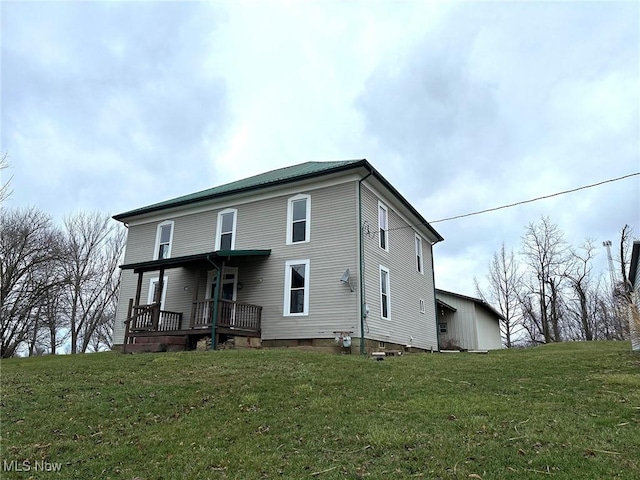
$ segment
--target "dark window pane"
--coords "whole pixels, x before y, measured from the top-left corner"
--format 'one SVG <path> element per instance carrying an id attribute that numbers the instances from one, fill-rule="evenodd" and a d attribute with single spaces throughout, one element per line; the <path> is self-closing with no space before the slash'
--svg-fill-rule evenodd
<path id="1" fill-rule="evenodd" d="M 227 233 L 232 231 L 233 229 L 233 223 L 234 213 L 227 213 L 222 215 L 222 221 L 221 232 Z"/>
<path id="2" fill-rule="evenodd" d="M 307 203 L 306 199 L 302 200 L 299 200 L 292 202 L 293 210 L 293 221 L 306 219 L 306 212 L 307 206 L 306 208 Z"/>
<path id="3" fill-rule="evenodd" d="M 158 258 L 160 259 L 164 259 L 168 258 L 169 249 L 169 245 L 167 244 L 161 244 L 159 248 L 159 253 Z"/>
<path id="4" fill-rule="evenodd" d="M 169 243 L 170 239 L 171 229 L 171 225 L 166 225 L 161 227 L 160 232 L 160 243 Z"/>
<path id="5" fill-rule="evenodd" d="M 293 223 L 293 229 L 292 242 L 298 242 L 305 241 L 306 231 L 306 221 L 301 221 Z"/>
<path id="6" fill-rule="evenodd" d="M 417 259 L 417 269 L 419 273 L 422 273 L 422 264 L 420 256 L 418 256 Z"/>
<path id="7" fill-rule="evenodd" d="M 291 288 L 304 288 L 305 284 L 305 265 L 295 265 L 291 267 Z"/>
<path id="8" fill-rule="evenodd" d="M 223 283 L 222 294 L 222 298 L 226 300 L 233 300 L 233 296 L 234 284 L 232 283 Z"/>
<path id="9" fill-rule="evenodd" d="M 386 249 L 386 230 L 385 230 L 381 228 L 380 231 L 380 247 L 384 249 Z"/>
<path id="10" fill-rule="evenodd" d="M 228 234 L 224 234 L 221 236 L 220 249 L 221 250 L 230 250 L 231 248 L 232 239 L 232 235 L 233 234 L 229 233 Z"/>
<path id="11" fill-rule="evenodd" d="M 290 309 L 290 313 L 304 313 L 304 289 L 298 290 L 291 290 Z"/>
<path id="12" fill-rule="evenodd" d="M 386 295 L 383 295 L 382 298 L 382 317 L 387 318 L 388 316 L 388 304 Z"/>

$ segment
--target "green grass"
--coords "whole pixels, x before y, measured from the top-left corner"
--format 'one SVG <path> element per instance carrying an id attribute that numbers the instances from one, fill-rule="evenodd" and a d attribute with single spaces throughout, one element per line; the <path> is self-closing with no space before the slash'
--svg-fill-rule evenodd
<path id="1" fill-rule="evenodd" d="M 62 463 L 61 472 L 2 472 L 1 478 L 125 479 L 294 478 L 390 478 L 497 479 L 554 478 L 559 479 L 640 478 L 640 356 L 632 353 L 628 343 L 597 342 L 550 345 L 526 350 L 492 352 L 487 355 L 461 354 L 414 354 L 378 362 L 356 355 L 346 356 L 287 350 L 197 352 L 127 355 L 113 353 L 4 360 L 0 363 L 2 389 L 0 462 L 45 460 Z"/>

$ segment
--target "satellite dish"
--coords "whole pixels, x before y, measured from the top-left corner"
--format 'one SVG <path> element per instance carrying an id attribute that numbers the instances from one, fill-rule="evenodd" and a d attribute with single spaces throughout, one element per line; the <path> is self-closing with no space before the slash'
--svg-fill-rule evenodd
<path id="1" fill-rule="evenodd" d="M 342 276 L 341 281 L 342 282 L 347 284 L 352 292 L 354 291 L 353 288 L 350 283 L 350 273 L 349 269 L 347 269 Z"/>
<path id="2" fill-rule="evenodd" d="M 342 276 L 341 281 L 347 283 L 349 283 L 350 277 L 350 273 L 349 269 L 347 269 Z"/>

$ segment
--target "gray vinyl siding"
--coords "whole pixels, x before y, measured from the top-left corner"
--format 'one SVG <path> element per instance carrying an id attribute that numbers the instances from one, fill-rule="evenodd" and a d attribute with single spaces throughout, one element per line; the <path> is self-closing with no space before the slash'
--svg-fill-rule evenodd
<path id="1" fill-rule="evenodd" d="M 447 324 L 447 333 L 441 335 L 441 346 L 449 342 L 462 348 L 471 350 L 476 349 L 489 350 L 502 348 L 501 338 L 498 318 L 487 309 L 473 300 L 439 291 L 436 296 L 442 301 L 455 308 L 456 312 L 445 312 L 444 319 Z"/>
<path id="2" fill-rule="evenodd" d="M 271 249 L 270 257 L 253 260 L 236 260 L 233 266 L 238 266 L 238 281 L 242 283 L 242 289 L 238 290 L 237 301 L 262 306 L 262 339 L 334 338 L 334 331 L 357 331 L 358 322 L 357 275 L 358 270 L 356 194 L 358 185 L 355 181 L 318 189 L 306 188 L 294 193 L 239 205 L 225 204 L 216 209 L 173 218 L 169 217 L 161 219 L 175 221 L 171 257 L 214 251 L 218 211 L 234 207 L 238 211 L 235 249 Z M 164 310 L 183 312 L 183 325 L 189 325 L 194 290 L 198 285 L 198 299 L 205 298 L 206 272 L 197 272 L 178 268 L 165 271 L 168 283 Z M 309 316 L 283 317 L 285 263 L 289 260 L 303 260 L 310 259 L 309 292 Z M 310 242 L 286 246 L 288 199 L 298 193 L 311 195 Z M 158 222 L 130 226 L 124 264 L 153 260 Z M 122 343 L 124 332 L 123 324 L 129 299 L 135 296 L 137 275 L 124 270 L 114 332 L 114 344 Z M 144 275 L 140 302 L 146 304 L 150 278 L 157 277 L 159 272 L 150 272 Z M 348 267 L 352 273 L 351 277 L 354 293 L 339 280 Z"/>
<path id="3" fill-rule="evenodd" d="M 477 324 L 476 324 L 478 343 L 478 349 L 487 350 L 501 349 L 502 347 L 501 337 L 499 323 L 499 319 L 493 315 L 489 313 L 490 312 L 476 303 L 475 308 Z"/>
<path id="4" fill-rule="evenodd" d="M 390 204 L 363 184 L 362 193 L 363 222 L 365 226 L 364 241 L 364 253 L 365 301 L 370 309 L 365 324 L 365 338 L 426 349 L 432 348 L 437 349 L 434 288 L 431 272 L 432 266 L 432 252 L 430 244 L 423 236 L 423 274 L 417 272 L 416 264 L 415 237 L 416 231 L 400 217 Z M 389 269 L 390 287 L 390 304 L 389 319 L 381 319 L 380 278 L 380 265 Z M 379 247 L 378 226 L 378 200 L 382 201 L 388 209 L 388 252 Z M 420 299 L 425 300 L 425 314 L 420 313 Z"/>
<path id="5" fill-rule="evenodd" d="M 438 292 L 437 297 L 444 302 L 456 309 L 456 313 L 445 315 L 447 326 L 447 333 L 441 335 L 441 345 L 445 346 L 448 341 L 462 348 L 471 350 L 478 349 L 478 344 L 475 323 L 475 305 L 473 301 L 462 298 L 458 296 L 450 295 L 442 292 Z"/>

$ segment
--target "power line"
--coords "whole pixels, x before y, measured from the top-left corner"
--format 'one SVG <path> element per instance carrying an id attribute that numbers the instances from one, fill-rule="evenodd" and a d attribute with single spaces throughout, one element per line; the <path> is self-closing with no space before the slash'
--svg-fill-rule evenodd
<path id="1" fill-rule="evenodd" d="M 586 189 L 591 188 L 605 184 L 618 181 L 635 176 L 640 175 L 640 172 L 636 172 L 619 177 L 610 179 L 587 185 L 551 194 L 513 203 L 478 211 L 437 220 L 428 222 L 430 224 L 448 221 L 461 218 L 477 215 L 490 212 L 508 208 L 519 205 L 533 202 Z M 424 225 L 422 224 L 413 224 L 402 227 L 389 228 L 385 231 L 394 231 Z M 379 235 L 379 231 L 373 232 L 369 230 L 368 222 L 366 222 L 367 231 L 366 235 L 369 237 Z M 363 229 L 365 226 L 363 223 Z"/>
<path id="2" fill-rule="evenodd" d="M 437 223 L 472 216 L 507 208 L 519 205 L 533 202 L 586 189 L 591 188 L 608 183 L 619 181 L 634 176 L 640 175 L 640 172 L 634 173 L 611 179 L 606 180 L 592 184 L 579 187 L 531 199 L 509 204 L 487 209 L 437 220 L 428 222 L 431 223 Z"/>

